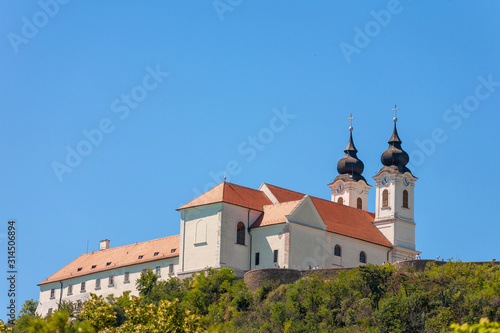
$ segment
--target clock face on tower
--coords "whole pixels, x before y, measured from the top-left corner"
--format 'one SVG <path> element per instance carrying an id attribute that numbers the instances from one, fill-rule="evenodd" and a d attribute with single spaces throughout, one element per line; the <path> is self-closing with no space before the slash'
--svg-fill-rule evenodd
<path id="1" fill-rule="evenodd" d="M 403 183 L 406 187 L 407 186 L 409 185 L 409 180 L 405 177 L 404 179 L 403 177 Z"/>
<path id="2" fill-rule="evenodd" d="M 337 190 L 336 188 L 338 194 L 341 194 L 344 190 L 344 184 L 342 183 L 340 183 L 337 188 Z"/>
<path id="3" fill-rule="evenodd" d="M 389 179 L 386 175 L 381 181 L 381 184 L 385 186 L 389 181 Z"/>

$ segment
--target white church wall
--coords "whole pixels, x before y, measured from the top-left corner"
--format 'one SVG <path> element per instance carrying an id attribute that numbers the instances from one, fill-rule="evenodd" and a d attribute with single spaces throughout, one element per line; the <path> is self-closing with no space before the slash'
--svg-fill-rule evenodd
<path id="1" fill-rule="evenodd" d="M 62 301 L 69 301 L 74 302 L 81 301 L 85 301 L 90 298 L 91 293 L 105 297 L 112 294 L 116 297 L 120 296 L 126 291 L 131 291 L 131 295 L 140 295 L 136 289 L 136 280 L 139 279 L 143 270 L 150 268 L 155 272 L 158 266 L 160 270 L 160 279 L 166 280 L 177 275 L 179 258 L 175 257 L 136 265 L 128 266 L 64 280 L 62 280 Z M 39 303 L 36 312 L 43 317 L 47 315 L 50 309 L 55 312 L 61 299 L 61 283 L 58 281 L 53 283 L 45 284 L 40 286 L 40 292 Z M 109 285 L 109 277 L 113 276 L 113 284 Z M 85 282 L 85 288 L 82 292 L 81 287 L 82 282 Z M 100 287 L 96 287 L 97 279 L 100 279 Z M 125 273 L 129 274 L 128 283 L 125 279 Z M 51 290 L 54 289 L 54 297 L 51 298 Z M 72 292 L 68 294 L 70 284 L 72 287 Z M 170 273 L 170 265 L 173 264 L 173 271 Z"/>
<path id="2" fill-rule="evenodd" d="M 182 211 L 181 219 L 180 250 L 180 275 L 189 274 L 209 267 L 216 268 L 220 268 L 220 263 L 221 243 L 220 238 L 221 232 L 222 204 L 215 204 L 192 208 Z"/>
<path id="3" fill-rule="evenodd" d="M 248 226 L 252 224 L 258 217 L 262 213 L 250 209 L 225 203 L 223 204 L 222 225 L 222 243 L 220 256 L 221 260 L 220 262 L 222 267 L 229 267 L 233 268 L 237 276 L 242 277 L 245 271 L 250 269 L 250 237 L 248 233 Z M 245 225 L 245 245 L 237 244 L 237 226 L 240 221 Z"/>
<path id="4" fill-rule="evenodd" d="M 368 263 L 379 265 L 387 261 L 387 256 L 388 248 L 375 244 L 352 238 L 296 224 L 290 223 L 290 268 L 299 269 L 308 269 L 309 265 L 312 267 L 317 266 L 328 268 L 343 266 L 344 267 L 360 266 L 360 252 L 364 250 Z M 334 247 L 338 244 L 341 248 L 341 256 L 339 257 L 334 255 Z"/>
<path id="5" fill-rule="evenodd" d="M 252 248 L 251 267 L 252 269 L 259 268 L 259 269 L 281 267 L 292 268 L 294 267 L 289 267 L 289 254 L 287 250 L 289 243 L 289 224 L 285 223 L 256 228 L 251 230 L 252 238 Z M 274 250 L 278 250 L 277 262 L 274 262 Z M 256 253 L 259 253 L 259 265 L 255 264 Z"/>

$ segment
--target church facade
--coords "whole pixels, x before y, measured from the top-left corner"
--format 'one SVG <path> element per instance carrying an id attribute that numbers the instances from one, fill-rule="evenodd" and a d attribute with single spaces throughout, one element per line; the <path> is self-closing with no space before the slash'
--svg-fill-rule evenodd
<path id="1" fill-rule="evenodd" d="M 92 293 L 105 296 L 112 294 L 119 297 L 124 291 L 131 291 L 131 295 L 138 295 L 134 283 L 149 266 L 163 280 L 174 276 L 182 278 L 209 267 L 216 268 L 230 267 L 241 277 L 248 270 L 264 268 L 288 268 L 301 270 L 316 267 L 326 268 L 359 266 L 368 263 L 379 265 L 417 257 L 419 253 L 415 246 L 414 189 L 417 179 L 406 166 L 409 161 L 408 154 L 403 150 L 396 126 L 397 119 L 395 116 L 393 133 L 389 141 L 389 147 L 381 156 L 383 166 L 375 176 L 375 213 L 368 212 L 368 192 L 371 187 L 363 176 L 364 164 L 357 156 L 357 150 L 354 145 L 351 124 L 349 141 L 344 156 L 337 164 L 338 175 L 330 185 L 331 200 L 326 200 L 265 183 L 257 189 L 240 186 L 225 181 L 176 210 L 180 211 L 180 235 L 172 236 L 110 249 L 108 240 L 102 241 L 99 251 L 84 254 L 39 284 L 40 288 L 40 298 L 37 312 L 43 316 L 55 310 L 62 301 L 84 301 Z"/>

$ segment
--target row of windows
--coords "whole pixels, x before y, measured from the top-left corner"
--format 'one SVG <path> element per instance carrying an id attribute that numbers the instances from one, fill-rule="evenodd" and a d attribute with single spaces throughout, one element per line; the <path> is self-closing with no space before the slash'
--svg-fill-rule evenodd
<path id="1" fill-rule="evenodd" d="M 342 251 L 341 246 L 337 244 L 334 248 L 334 255 L 337 256 L 341 257 L 342 255 Z M 368 262 L 367 261 L 367 257 L 365 252 L 363 251 L 361 251 L 359 255 L 359 262 L 364 263 Z"/>
<path id="2" fill-rule="evenodd" d="M 115 282 L 113 274 L 108 277 L 108 287 L 113 287 Z M 124 276 L 124 283 L 130 283 L 130 273 L 125 271 Z M 101 279 L 96 277 L 95 284 L 95 289 L 97 290 L 101 288 Z M 80 282 L 80 292 L 86 292 L 86 281 Z M 161 266 L 157 266 L 155 269 L 155 274 L 159 277 L 161 277 Z M 68 285 L 67 291 L 67 295 L 73 295 L 73 285 Z M 169 264 L 169 274 L 174 274 L 174 264 Z M 55 298 L 55 289 L 53 288 L 50 293 L 50 298 L 53 299 Z M 147 273 L 147 269 L 143 269 L 143 273 Z"/>
<path id="3" fill-rule="evenodd" d="M 357 198 L 357 209 L 363 209 L 363 203 L 362 198 Z M 337 203 L 342 204 L 344 204 L 344 199 L 341 197 L 339 197 L 337 201 Z"/>
<path id="4" fill-rule="evenodd" d="M 256 252 L 255 255 L 255 260 L 254 262 L 255 266 L 259 266 L 260 264 L 260 252 Z M 274 250 L 273 253 L 273 263 L 278 263 L 278 256 L 279 252 L 278 250 Z"/>
<path id="5" fill-rule="evenodd" d="M 175 253 L 177 249 L 178 248 L 172 248 L 171 250 L 170 248 L 170 253 Z M 154 252 L 153 256 L 155 257 L 159 255 L 161 253 L 159 252 Z M 107 267 L 111 266 L 112 262 L 107 262 L 105 266 Z M 82 271 L 83 267 L 78 267 L 77 269 L 77 273 L 78 272 Z M 139 255 L 138 258 L 139 260 L 144 258 L 144 255 Z M 91 269 L 94 269 L 98 266 L 94 264 L 94 265 L 91 266 Z"/>
<path id="6" fill-rule="evenodd" d="M 387 207 L 389 206 L 388 191 L 386 188 L 382 193 L 382 207 Z M 409 208 L 408 199 L 408 195 L 409 195 L 407 190 L 404 190 L 402 196 L 403 202 L 402 207 L 405 208 Z"/>

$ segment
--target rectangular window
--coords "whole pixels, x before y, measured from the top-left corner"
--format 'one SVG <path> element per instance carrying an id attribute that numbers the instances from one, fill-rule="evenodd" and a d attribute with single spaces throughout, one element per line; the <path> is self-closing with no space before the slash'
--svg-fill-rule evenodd
<path id="1" fill-rule="evenodd" d="M 108 283 L 109 286 L 113 286 L 114 284 L 114 276 L 109 276 Z"/>
<path id="2" fill-rule="evenodd" d="M 124 283 L 128 283 L 130 282 L 129 277 L 129 272 L 125 272 L 124 277 Z"/>
<path id="3" fill-rule="evenodd" d="M 73 287 L 72 285 L 68 285 L 67 295 L 72 295 L 73 293 Z"/>
<path id="4" fill-rule="evenodd" d="M 83 282 L 81 282 L 81 292 L 85 292 L 85 281 Z"/>
<path id="5" fill-rule="evenodd" d="M 48 310 L 48 314 L 51 314 L 53 312 L 53 308 L 49 308 Z"/>
<path id="6" fill-rule="evenodd" d="M 155 272 L 158 277 L 162 276 L 161 275 L 160 266 L 158 266 L 155 268 Z"/>
<path id="7" fill-rule="evenodd" d="M 174 272 L 174 264 L 169 264 L 169 274 L 173 274 Z"/>
<path id="8" fill-rule="evenodd" d="M 273 263 L 277 263 L 278 261 L 278 250 L 274 250 L 274 252 Z"/>
<path id="9" fill-rule="evenodd" d="M 255 254 L 255 266 L 258 266 L 260 263 L 260 253 L 258 252 L 256 253 Z"/>
<path id="10" fill-rule="evenodd" d="M 51 299 L 55 298 L 55 289 L 51 289 L 50 296 Z"/>
<path id="11" fill-rule="evenodd" d="M 142 274 L 146 274 L 147 273 L 147 269 L 143 269 L 142 272 Z"/>
<path id="12" fill-rule="evenodd" d="M 100 278 L 97 278 L 95 284 L 95 289 L 100 289 L 101 287 L 101 283 Z"/>

